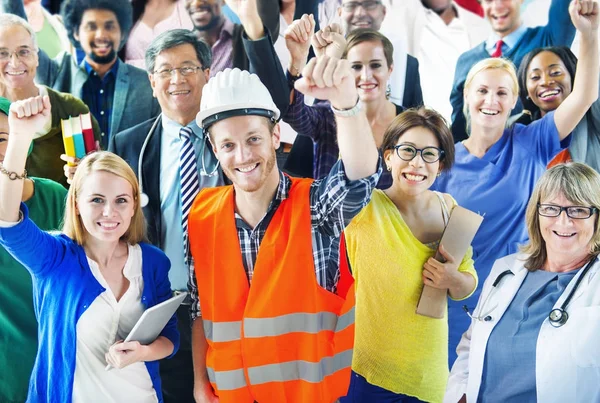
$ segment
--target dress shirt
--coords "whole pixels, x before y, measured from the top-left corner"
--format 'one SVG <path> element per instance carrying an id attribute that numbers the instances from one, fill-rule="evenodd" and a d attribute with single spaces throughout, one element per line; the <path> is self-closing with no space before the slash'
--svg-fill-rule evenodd
<path id="1" fill-rule="evenodd" d="M 130 402 L 149 403 L 158 401 L 150 376 L 144 362 L 136 362 L 122 369 L 105 370 L 106 363 L 105 354 L 113 343 L 119 340 L 124 340 L 131 331 L 146 308 L 141 300 L 144 284 L 142 274 L 142 253 L 139 245 L 128 245 L 128 259 L 123 268 L 123 274 L 129 282 L 129 287 L 123 296 L 117 301 L 110 287 L 101 272 L 96 262 L 87 257 L 88 263 L 94 277 L 105 289 L 90 305 L 77 321 L 77 341 L 75 372 L 73 386 L 73 403 L 88 402 L 92 400 L 113 403 L 124 401 Z"/>
<path id="2" fill-rule="evenodd" d="M 169 279 L 173 290 L 187 290 L 188 268 L 184 261 L 183 238 L 181 203 L 181 198 L 179 162 L 181 143 L 179 132 L 183 126 L 162 114 L 162 129 L 160 159 L 160 180 L 161 242 L 163 250 L 171 262 L 171 268 L 169 272 Z M 203 132 L 193 120 L 189 125 L 197 139 L 191 139 L 194 144 L 205 143 Z M 201 162 L 197 161 L 198 166 L 201 167 Z M 202 186 L 202 177 L 199 177 Z"/>
<path id="3" fill-rule="evenodd" d="M 82 99 L 98 122 L 102 135 L 102 143 L 107 144 L 110 137 L 110 127 L 113 104 L 113 99 L 118 68 L 121 60 L 117 59 L 110 70 L 101 79 L 85 59 L 84 66 L 89 77 L 84 84 L 82 90 Z"/>
<path id="4" fill-rule="evenodd" d="M 502 53 L 504 54 L 514 47 L 518 43 L 521 38 L 527 31 L 527 27 L 523 24 L 521 24 L 518 29 L 508 35 L 504 37 L 500 37 L 497 33 L 493 32 L 486 41 L 485 46 L 486 51 L 491 55 L 495 50 L 497 41 L 501 39 L 504 43 L 502 47 Z M 520 66 L 514 66 L 517 68 Z"/>
<path id="5" fill-rule="evenodd" d="M 338 161 L 329 174 L 325 179 L 314 181 L 311 186 L 310 193 L 312 251 L 314 262 L 316 279 L 318 284 L 329 291 L 335 292 L 339 278 L 339 238 L 343 230 L 370 200 L 372 192 L 378 181 L 381 174 L 381 159 L 379 159 L 377 172 L 368 177 L 353 181 L 347 180 L 342 160 Z M 251 228 L 238 214 L 234 212 L 243 265 L 251 285 L 255 263 L 261 242 L 274 214 L 279 206 L 288 196 L 292 181 L 280 171 L 280 179 L 276 193 L 269 206 L 265 215 L 255 228 Z M 193 319 L 199 317 L 201 308 L 199 304 L 197 287 L 195 275 L 190 275 L 190 282 L 192 298 L 191 314 Z"/>
<path id="6" fill-rule="evenodd" d="M 234 25 L 235 24 L 228 19 L 226 17 L 217 40 L 212 47 L 212 62 L 210 72 L 210 77 L 216 75 L 219 71 L 223 71 L 227 68 L 233 68 L 233 41 L 232 43 Z"/>

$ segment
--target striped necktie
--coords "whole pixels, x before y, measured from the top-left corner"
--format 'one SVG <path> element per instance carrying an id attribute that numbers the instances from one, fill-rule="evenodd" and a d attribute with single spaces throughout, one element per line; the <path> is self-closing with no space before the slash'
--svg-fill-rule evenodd
<path id="1" fill-rule="evenodd" d="M 184 248 L 185 263 L 190 264 L 189 244 L 188 233 L 188 215 L 196 195 L 199 191 L 199 184 L 196 159 L 193 145 L 191 139 L 193 132 L 191 128 L 187 127 L 180 128 L 179 134 L 181 142 L 180 155 L 180 166 L 182 221 Z"/>

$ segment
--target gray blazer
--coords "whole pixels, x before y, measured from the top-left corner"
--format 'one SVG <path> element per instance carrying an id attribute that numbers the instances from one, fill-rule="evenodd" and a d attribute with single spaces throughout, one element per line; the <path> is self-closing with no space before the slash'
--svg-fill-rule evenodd
<path id="1" fill-rule="evenodd" d="M 160 107 L 157 101 L 153 96 L 147 73 L 143 70 L 124 63 L 120 62 L 118 69 L 115 85 L 110 131 L 113 135 L 154 117 L 160 113 Z M 70 93 L 81 99 L 83 86 L 87 79 L 88 75 L 83 64 L 77 65 L 73 56 L 66 53 L 61 53 L 54 59 L 50 59 L 44 51 L 39 50 L 39 64 L 36 75 L 36 82 L 46 85 L 57 91 Z M 107 149 L 109 139 L 102 137 L 102 148 Z"/>

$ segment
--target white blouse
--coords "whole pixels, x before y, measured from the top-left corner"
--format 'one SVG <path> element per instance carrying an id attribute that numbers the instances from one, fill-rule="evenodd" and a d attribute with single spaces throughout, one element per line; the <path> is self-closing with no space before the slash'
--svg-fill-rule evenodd
<path id="1" fill-rule="evenodd" d="M 129 245 L 127 260 L 123 269 L 123 273 L 130 283 L 129 287 L 118 302 L 99 269 L 96 262 L 88 258 L 88 263 L 95 278 L 106 290 L 98 296 L 80 318 L 77 324 L 76 364 L 73 388 L 73 403 L 94 402 L 134 402 L 145 403 L 158 401 L 151 379 L 144 362 L 138 362 L 121 369 L 112 368 L 106 372 L 105 354 L 116 340 L 124 340 L 146 308 L 141 301 L 143 288 L 142 267 L 142 253 L 139 245 Z"/>

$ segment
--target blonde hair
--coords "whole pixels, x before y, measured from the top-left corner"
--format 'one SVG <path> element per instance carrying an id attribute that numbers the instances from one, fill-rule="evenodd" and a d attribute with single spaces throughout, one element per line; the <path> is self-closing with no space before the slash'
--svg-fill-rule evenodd
<path id="1" fill-rule="evenodd" d="M 525 264 L 526 268 L 533 271 L 542 267 L 546 261 L 547 257 L 546 246 L 540 230 L 540 221 L 538 211 L 538 204 L 545 200 L 551 199 L 561 194 L 574 205 L 594 207 L 600 210 L 600 174 L 590 167 L 582 163 L 569 163 L 556 165 L 544 173 L 537 183 L 527 207 L 526 214 L 526 220 L 529 236 L 529 242 L 520 249 L 528 255 Z M 596 214 L 594 233 L 590 241 L 589 250 L 590 255 L 597 255 L 600 251 L 600 227 L 598 223 L 598 218 Z M 595 219 L 593 215 L 588 219 Z"/>
<path id="2" fill-rule="evenodd" d="M 139 197 L 140 193 L 137 178 L 130 166 L 120 157 L 110 152 L 102 151 L 93 153 L 82 159 L 78 167 L 67 195 L 63 232 L 81 246 L 85 243 L 88 233 L 83 224 L 80 216 L 77 212 L 77 199 L 81 191 L 82 186 L 91 173 L 101 171 L 108 172 L 126 180 L 132 186 L 134 202 L 134 214 L 131 220 L 129 227 L 121 239 L 129 244 L 135 244 L 147 240 L 146 235 L 146 224 L 139 201 Z"/>
<path id="3" fill-rule="evenodd" d="M 517 98 L 519 94 L 519 88 L 517 75 L 515 65 L 510 61 L 503 58 L 487 58 L 478 62 L 472 66 L 467 75 L 464 86 L 463 97 L 466 96 L 474 78 L 480 73 L 486 70 L 498 69 L 506 72 L 509 76 L 512 82 L 511 90 L 515 98 Z M 468 105 L 465 101 L 463 107 L 463 113 L 465 117 L 467 126 L 467 133 L 470 133 L 470 114 L 468 109 Z"/>

